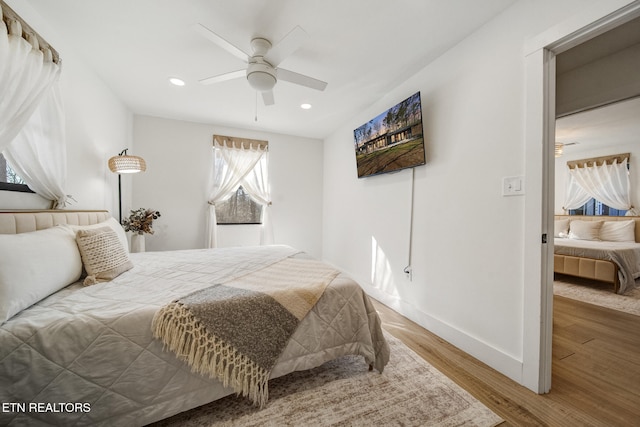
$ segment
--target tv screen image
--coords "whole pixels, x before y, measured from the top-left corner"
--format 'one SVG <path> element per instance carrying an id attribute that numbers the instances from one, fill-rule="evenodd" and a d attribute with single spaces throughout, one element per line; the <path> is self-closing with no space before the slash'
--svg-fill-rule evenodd
<path id="1" fill-rule="evenodd" d="M 418 92 L 385 111 L 361 126 L 354 130 L 354 140 L 358 178 L 396 171 L 426 164 L 425 149 L 423 135 L 422 114 L 420 92 Z"/>

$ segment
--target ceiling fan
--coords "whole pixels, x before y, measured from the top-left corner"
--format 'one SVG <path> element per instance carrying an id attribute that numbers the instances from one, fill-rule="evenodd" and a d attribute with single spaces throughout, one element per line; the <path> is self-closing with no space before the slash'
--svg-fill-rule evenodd
<path id="1" fill-rule="evenodd" d="M 278 67 L 281 62 L 301 46 L 308 36 L 301 27 L 297 26 L 292 30 L 279 42 L 275 45 L 265 38 L 256 37 L 251 40 L 252 55 L 245 52 L 203 25 L 198 23 L 193 27 L 197 32 L 231 54 L 247 63 L 247 68 L 206 78 L 198 81 L 203 84 L 212 84 L 243 77 L 248 81 L 250 86 L 261 93 L 265 105 L 273 105 L 275 101 L 273 89 L 277 82 L 281 80 L 322 91 L 326 88 L 327 83 L 311 77 Z"/>
<path id="2" fill-rule="evenodd" d="M 566 146 L 576 145 L 580 143 L 578 142 L 572 142 L 564 143 L 555 141 L 555 157 L 561 157 L 563 153 L 565 145 Z"/>

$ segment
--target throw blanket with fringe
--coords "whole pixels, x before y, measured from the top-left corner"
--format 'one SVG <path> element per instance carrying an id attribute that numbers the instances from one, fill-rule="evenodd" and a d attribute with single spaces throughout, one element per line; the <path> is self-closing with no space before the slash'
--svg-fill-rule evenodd
<path id="1" fill-rule="evenodd" d="M 173 301 L 159 310 L 154 317 L 152 324 L 153 335 L 158 338 L 182 360 L 188 363 L 193 371 L 216 378 L 239 394 L 249 398 L 261 408 L 268 401 L 268 382 L 272 369 L 300 322 L 319 300 L 328 284 L 338 275 L 338 271 L 316 260 L 287 258 L 263 269 L 227 283 L 214 285 Z"/>

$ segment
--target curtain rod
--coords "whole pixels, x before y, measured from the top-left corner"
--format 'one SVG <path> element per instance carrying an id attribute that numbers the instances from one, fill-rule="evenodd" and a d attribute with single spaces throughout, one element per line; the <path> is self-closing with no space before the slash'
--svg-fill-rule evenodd
<path id="1" fill-rule="evenodd" d="M 597 157 L 579 160 L 567 161 L 567 165 L 570 169 L 575 168 L 582 168 L 585 164 L 588 166 L 593 166 L 606 163 L 611 165 L 615 160 L 618 163 L 622 163 L 626 159 L 628 162 L 630 159 L 630 153 L 623 153 L 614 155 Z"/>
<path id="2" fill-rule="evenodd" d="M 28 41 L 26 34 L 31 34 L 35 36 L 41 49 L 47 48 L 51 51 L 54 63 L 58 64 L 61 60 L 58 52 L 23 19 L 2 0 L 0 0 L 0 6 L 2 18 L 8 29 L 10 25 L 10 21 L 16 21 L 20 23 L 22 27 L 22 37 Z"/>

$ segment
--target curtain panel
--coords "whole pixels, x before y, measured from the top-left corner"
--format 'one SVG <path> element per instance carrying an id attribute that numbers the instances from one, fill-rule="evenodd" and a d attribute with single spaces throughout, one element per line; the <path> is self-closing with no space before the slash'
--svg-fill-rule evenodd
<path id="1" fill-rule="evenodd" d="M 244 140 L 237 144 L 233 143 L 233 138 L 215 135 L 214 139 L 213 156 L 208 195 L 208 210 L 205 233 L 206 237 L 205 246 L 209 248 L 217 247 L 217 221 L 215 209 L 215 204 L 223 201 L 232 196 L 241 184 L 246 192 L 257 202 L 263 205 L 263 215 L 260 240 L 262 245 L 273 243 L 273 236 L 269 208 L 271 204 L 267 174 L 268 148 L 264 141 L 256 141 L 256 144 L 248 143 Z"/>
<path id="2" fill-rule="evenodd" d="M 581 206 L 591 198 L 593 198 L 613 208 L 623 210 L 627 210 L 631 208 L 630 192 L 630 180 L 628 168 L 628 159 L 624 159 L 621 163 L 615 160 L 610 164 L 605 163 L 599 165 L 569 168 L 569 188 L 567 192 L 567 199 L 565 202 L 565 209 L 574 209 Z"/>
<path id="3" fill-rule="evenodd" d="M 41 52 L 36 37 L 30 37 L 30 42 L 22 38 L 22 28 L 19 22 L 12 20 L 8 28 L 0 19 L 0 150 L 4 150 L 19 133 L 58 77 L 60 72 L 60 66 L 54 63 L 51 51 L 47 49 Z"/>
<path id="4" fill-rule="evenodd" d="M 41 49 L 36 34 L 27 33 L 27 39 L 22 37 L 22 25 L 16 20 L 9 20 L 8 29 L 2 18 L 2 8 L 0 8 L 0 150 L 7 160 L 10 167 L 18 173 L 33 191 L 52 202 L 53 208 L 61 208 L 65 206 L 67 198 L 64 189 L 66 182 L 66 152 L 64 112 L 60 90 L 58 82 L 61 70 L 60 65 L 55 63 L 51 49 L 47 48 Z"/>

